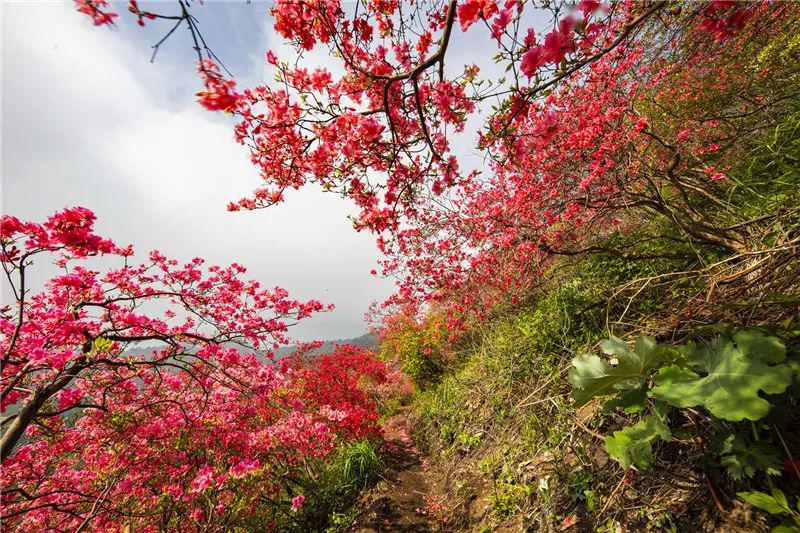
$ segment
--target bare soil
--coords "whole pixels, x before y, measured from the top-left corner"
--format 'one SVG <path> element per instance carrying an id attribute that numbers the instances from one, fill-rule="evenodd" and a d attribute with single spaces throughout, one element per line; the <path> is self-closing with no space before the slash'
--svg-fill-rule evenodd
<path id="1" fill-rule="evenodd" d="M 360 533 L 375 533 L 392 532 L 411 533 L 436 531 L 428 515 L 428 506 L 426 498 L 430 497 L 431 487 L 429 483 L 430 476 L 422 455 L 409 435 L 407 413 L 402 412 L 385 423 L 385 436 L 387 443 L 387 452 L 384 457 L 385 461 L 384 479 L 362 497 L 358 517 L 349 531 Z"/>

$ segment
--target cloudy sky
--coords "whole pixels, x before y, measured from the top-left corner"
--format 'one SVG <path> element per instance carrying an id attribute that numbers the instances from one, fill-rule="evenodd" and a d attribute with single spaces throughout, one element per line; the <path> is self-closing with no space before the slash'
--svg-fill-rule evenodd
<path id="1" fill-rule="evenodd" d="M 346 216 L 355 211 L 349 201 L 310 188 L 289 193 L 285 204 L 254 212 L 227 213 L 226 203 L 246 195 L 259 183 L 257 171 L 249 162 L 244 148 L 233 141 L 231 118 L 202 109 L 193 97 L 200 87 L 186 30 L 182 27 L 161 48 L 154 63 L 150 62 L 151 46 L 163 36 L 169 26 L 153 22 L 140 29 L 126 11 L 127 1 L 114 4 L 122 16 L 116 28 L 95 28 L 87 17 L 76 12 L 72 1 L 2 0 L 2 212 L 37 221 L 68 205 L 85 205 L 98 215 L 98 231 L 121 243 L 134 243 L 140 255 L 154 248 L 182 261 L 199 256 L 219 265 L 236 261 L 249 267 L 249 274 L 267 286 L 282 285 L 297 299 L 316 298 L 336 305 L 337 310 L 295 327 L 297 340 L 348 338 L 365 332 L 364 314 L 371 302 L 386 299 L 395 283 L 369 275 L 379 257 L 372 236 L 355 232 Z M 268 1 L 208 1 L 193 8 L 207 42 L 234 75 L 241 88 L 273 78 L 265 59 L 266 50 L 274 50 L 281 59 L 290 59 L 295 52 L 273 32 Z M 447 70 L 454 75 L 467 64 L 477 63 L 483 75 L 504 76 L 504 68 L 490 60 L 497 49 L 485 31 L 455 32 L 448 53 Z M 476 116 L 468 122 L 467 132 L 450 139 L 464 169 L 482 167 L 485 160 L 471 149 L 482 118 Z M 341 71 L 325 50 L 313 52 L 304 64 Z M 165 13 L 176 11 L 175 2 L 140 2 L 144 9 Z M 535 14 L 530 24 L 544 23 Z"/>
<path id="2" fill-rule="evenodd" d="M 249 267 L 249 274 L 269 286 L 281 285 L 297 298 L 315 298 L 336 304 L 337 310 L 293 329 L 296 339 L 353 337 L 366 331 L 363 316 L 370 302 L 388 297 L 394 284 L 369 275 L 378 257 L 372 236 L 354 232 L 347 215 L 352 209 L 347 201 L 309 189 L 291 194 L 285 204 L 256 212 L 227 213 L 225 203 L 247 194 L 259 181 L 242 147 L 233 141 L 231 121 L 220 114 L 207 112 L 193 101 L 199 86 L 185 34 L 177 34 L 164 46 L 154 64 L 150 63 L 150 47 L 166 29 L 160 25 L 141 30 L 127 18 L 114 30 L 93 27 L 89 19 L 75 12 L 72 2 L 2 1 L 2 212 L 35 221 L 67 205 L 84 205 L 98 214 L 98 231 L 122 243 L 135 243 L 138 255 L 155 248 L 181 260 L 199 256 L 215 263 L 239 262 Z M 243 85 L 263 77 L 265 49 L 277 47 L 269 29 L 266 3 L 210 3 L 195 10 L 208 41 Z M 149 6 L 172 10 L 172 4 Z"/>

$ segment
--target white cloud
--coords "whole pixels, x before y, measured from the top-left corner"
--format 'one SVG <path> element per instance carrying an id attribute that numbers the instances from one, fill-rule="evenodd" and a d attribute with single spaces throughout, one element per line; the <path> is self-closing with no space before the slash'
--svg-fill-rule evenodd
<path id="1" fill-rule="evenodd" d="M 181 260 L 200 255 L 215 263 L 239 262 L 250 267 L 250 274 L 268 285 L 282 285 L 298 298 L 317 298 L 337 305 L 337 311 L 294 330 L 303 339 L 353 336 L 363 332 L 362 315 L 370 301 L 387 296 L 391 284 L 368 275 L 378 256 L 371 236 L 355 233 L 345 215 L 351 210 L 348 202 L 311 190 L 292 193 L 285 205 L 261 212 L 228 214 L 225 209 L 226 202 L 248 193 L 258 182 L 257 172 L 248 161 L 244 148 L 234 142 L 231 125 L 221 116 L 205 111 L 192 102 L 198 86 L 191 64 L 172 64 L 163 57 L 152 67 L 148 51 L 129 37 L 135 28 L 115 32 L 93 26 L 73 10 L 72 3 L 19 3 L 3 3 L 3 210 L 28 219 L 39 219 L 66 205 L 84 205 L 97 212 L 99 229 L 119 242 L 134 242 L 140 253 L 155 247 Z"/>

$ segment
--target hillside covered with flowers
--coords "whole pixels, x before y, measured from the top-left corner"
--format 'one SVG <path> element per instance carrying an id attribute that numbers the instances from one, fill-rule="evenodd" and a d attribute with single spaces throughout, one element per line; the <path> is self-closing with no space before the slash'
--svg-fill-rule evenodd
<path id="1" fill-rule="evenodd" d="M 229 120 L 233 139 L 261 176 L 248 197 L 229 199 L 228 211 L 279 209 L 295 190 L 309 187 L 346 198 L 353 206 L 353 230 L 373 234 L 382 258 L 372 275 L 396 279 L 396 292 L 367 311 L 377 347 L 291 342 L 291 326 L 333 306 L 316 300 L 294 300 L 285 289 L 247 278 L 244 265 L 208 266 L 200 257 L 184 264 L 155 251 L 144 255 L 95 232 L 93 211 L 72 205 L 38 222 L 2 215 L 2 265 L 13 299 L 2 306 L 2 519 L 8 530 L 189 531 L 800 531 L 800 419 L 797 407 L 800 361 L 800 8 L 793 2 L 528 0 L 277 0 L 262 9 L 284 47 L 257 51 L 272 79 L 250 85 L 232 77 L 204 37 L 200 3 L 182 0 L 164 5 L 75 0 L 76 9 L 103 31 L 120 23 L 163 27 L 164 39 L 190 48 L 196 57 L 198 105 Z M 38 292 L 25 285 L 42 263 L 54 263 L 58 272 Z"/>

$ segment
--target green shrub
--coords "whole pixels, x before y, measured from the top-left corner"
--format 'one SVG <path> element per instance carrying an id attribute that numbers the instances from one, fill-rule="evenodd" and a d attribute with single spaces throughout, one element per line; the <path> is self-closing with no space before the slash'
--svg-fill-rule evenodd
<path id="1" fill-rule="evenodd" d="M 416 385 L 423 388 L 438 381 L 446 367 L 448 357 L 447 348 L 449 333 L 445 325 L 445 320 L 436 313 L 431 313 L 421 324 L 406 316 L 397 316 L 390 320 L 390 324 L 383 333 L 380 352 L 382 359 L 397 362 L 406 373 L 410 375 Z"/>
<path id="2" fill-rule="evenodd" d="M 288 523 L 281 523 L 279 529 L 289 531 L 322 531 L 329 527 L 331 531 L 345 528 L 354 517 L 352 507 L 360 493 L 373 485 L 380 477 L 383 466 L 375 442 L 366 440 L 347 443 L 341 446 L 332 458 L 318 467 L 316 475 L 300 481 L 303 487 L 303 493 L 306 499 L 300 513 L 287 515 Z"/>
<path id="3" fill-rule="evenodd" d="M 717 427 L 734 428 L 736 423 L 762 420 L 769 414 L 778 396 L 784 393 L 794 380 L 795 368 L 787 360 L 786 347 L 778 338 L 760 329 L 732 329 L 721 326 L 714 329 L 721 332 L 711 340 L 690 341 L 682 345 L 660 344 L 646 336 L 640 336 L 633 347 L 614 337 L 600 342 L 601 350 L 612 358 L 607 361 L 593 354 L 581 354 L 573 359 L 568 379 L 573 386 L 573 397 L 577 407 L 596 397 L 608 398 L 606 409 L 621 408 L 628 413 L 651 411 L 634 425 L 623 428 L 606 438 L 606 451 L 626 469 L 632 465 L 645 470 L 654 464 L 652 448 L 654 441 L 670 439 L 671 435 L 666 416 L 668 407 L 681 409 L 692 408 L 704 410 Z M 758 439 L 751 445 L 741 436 L 728 430 L 726 437 L 715 450 L 722 457 L 718 466 L 725 466 L 731 477 L 752 476 L 757 468 L 768 473 L 777 473 L 778 466 L 771 449 Z"/>
<path id="4" fill-rule="evenodd" d="M 373 444 L 368 441 L 361 441 L 347 444 L 341 448 L 332 468 L 339 479 L 338 483 L 345 491 L 360 491 L 374 484 L 379 477 L 383 467 L 382 462 Z"/>

